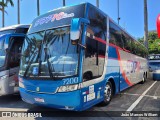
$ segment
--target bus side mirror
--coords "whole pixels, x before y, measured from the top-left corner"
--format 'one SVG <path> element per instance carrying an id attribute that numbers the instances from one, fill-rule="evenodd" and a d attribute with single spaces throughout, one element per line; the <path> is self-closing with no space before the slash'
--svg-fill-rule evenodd
<path id="1" fill-rule="evenodd" d="M 70 34 L 71 42 L 73 45 L 77 45 L 80 37 L 81 26 L 83 24 L 81 23 L 88 24 L 90 23 L 88 19 L 82 18 L 73 18 L 71 22 L 71 30 Z"/>

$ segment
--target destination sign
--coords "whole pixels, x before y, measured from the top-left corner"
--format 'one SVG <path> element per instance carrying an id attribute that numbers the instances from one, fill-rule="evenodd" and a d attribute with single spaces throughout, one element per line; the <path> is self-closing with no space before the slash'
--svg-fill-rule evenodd
<path id="1" fill-rule="evenodd" d="M 57 9 L 56 9 L 45 14 L 41 15 L 35 19 L 33 20 L 32 25 L 28 32 L 28 34 L 34 33 L 39 31 L 43 31 L 46 30 L 60 27 L 65 26 L 69 26 L 71 24 L 71 20 L 74 18 L 84 18 L 85 16 L 85 6 L 86 8 L 85 4 L 80 4 L 80 5 L 64 7 Z"/>

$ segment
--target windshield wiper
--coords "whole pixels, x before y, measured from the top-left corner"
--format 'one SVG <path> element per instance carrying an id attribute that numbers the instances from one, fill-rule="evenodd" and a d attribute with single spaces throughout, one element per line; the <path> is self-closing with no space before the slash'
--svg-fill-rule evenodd
<path id="1" fill-rule="evenodd" d="M 48 51 L 47 47 L 44 47 L 44 50 L 46 56 L 47 56 L 46 60 L 47 58 L 48 69 L 50 77 L 53 78 L 53 74 L 51 68 L 50 62 L 49 61 L 49 57 L 47 53 L 47 49 Z"/>
<path id="2" fill-rule="evenodd" d="M 28 65 L 25 71 L 24 76 L 25 78 L 26 76 L 26 75 L 33 61 L 35 57 L 34 57 L 36 53 L 37 55 L 38 51 L 36 51 L 33 55 L 33 56 Z M 29 60 L 28 59 L 28 61 L 29 61 Z"/>

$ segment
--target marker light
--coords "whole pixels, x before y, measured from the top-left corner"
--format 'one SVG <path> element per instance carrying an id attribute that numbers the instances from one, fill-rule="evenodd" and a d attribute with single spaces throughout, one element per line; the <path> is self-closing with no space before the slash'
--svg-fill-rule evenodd
<path id="1" fill-rule="evenodd" d="M 78 89 L 78 84 L 73 84 L 75 85 L 71 85 L 61 86 L 58 90 L 58 92 L 68 92 L 73 91 Z"/>
<path id="2" fill-rule="evenodd" d="M 19 81 L 19 87 L 24 88 L 25 88 L 24 84 L 22 84 L 24 83 Z"/>

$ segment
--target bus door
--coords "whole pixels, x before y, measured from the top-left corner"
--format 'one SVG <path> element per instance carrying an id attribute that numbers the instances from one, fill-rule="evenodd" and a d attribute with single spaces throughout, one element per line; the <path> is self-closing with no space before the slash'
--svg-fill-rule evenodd
<path id="1" fill-rule="evenodd" d="M 104 94 L 102 93 L 104 92 L 102 88 L 104 87 L 104 73 L 105 75 L 104 71 L 106 68 L 104 70 L 105 62 L 106 44 L 105 31 L 102 32 L 99 28 L 99 30 L 96 35 L 96 32 L 95 34 L 92 28 L 88 26 L 87 30 L 86 43 L 86 48 L 84 53 L 83 68 L 83 85 L 85 86 L 83 90 L 82 89 L 83 98 L 82 96 L 83 107 L 87 107 L 88 106 L 91 104 L 93 104 L 97 101 L 102 99 Z"/>
<path id="2" fill-rule="evenodd" d="M 20 56 L 21 52 L 24 39 L 24 36 L 11 36 L 9 39 L 8 57 L 7 63 L 8 65 L 7 64 L 9 71 L 9 88 L 10 86 L 9 90 L 12 92 L 17 92 L 18 90 L 18 76 L 20 61 Z"/>

